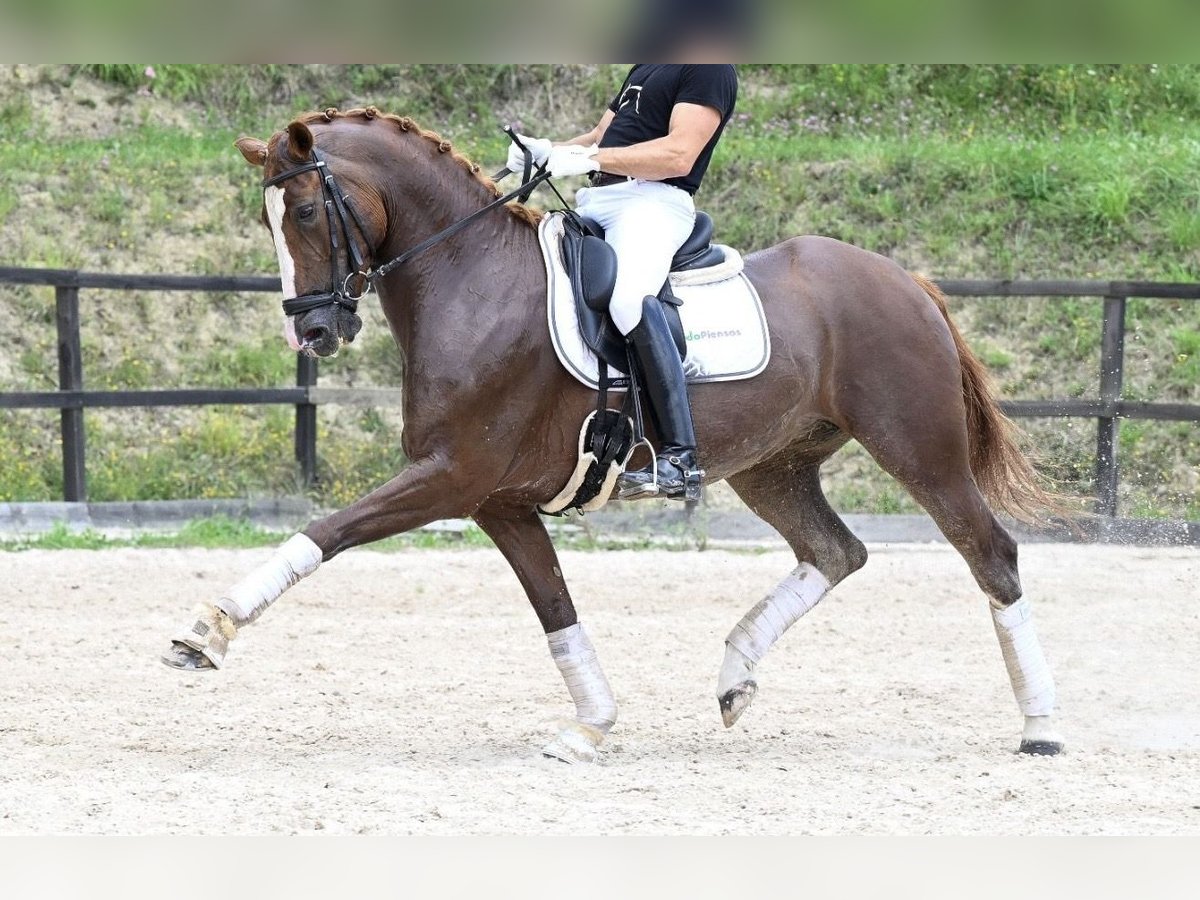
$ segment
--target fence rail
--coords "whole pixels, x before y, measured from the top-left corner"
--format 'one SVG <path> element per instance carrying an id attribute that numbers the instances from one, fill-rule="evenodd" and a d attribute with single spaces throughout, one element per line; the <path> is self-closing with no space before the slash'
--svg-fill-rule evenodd
<path id="1" fill-rule="evenodd" d="M 396 389 L 334 389 L 318 387 L 318 361 L 298 355 L 295 387 L 92 391 L 84 389 L 80 333 L 80 290 L 223 292 L 280 292 L 280 279 L 267 277 L 106 274 L 71 270 L 0 267 L 0 284 L 49 286 L 55 288 L 59 370 L 59 391 L 0 393 L 0 408 L 45 408 L 60 409 L 65 501 L 87 500 L 83 414 L 87 408 L 278 404 L 296 406 L 294 452 L 304 482 L 311 486 L 317 474 L 316 415 L 318 405 L 345 403 L 398 403 L 400 394 Z M 1098 512 L 1116 517 L 1119 480 L 1117 437 L 1121 418 L 1200 422 L 1200 404 L 1147 402 L 1123 400 L 1125 319 L 1127 299 L 1200 300 L 1200 283 L 1074 280 L 943 280 L 938 284 L 946 295 L 961 297 L 1093 298 L 1103 302 L 1099 398 L 1092 399 L 1016 400 L 1001 403 L 1006 414 L 1016 417 L 1073 417 L 1097 420 L 1095 483 Z"/>

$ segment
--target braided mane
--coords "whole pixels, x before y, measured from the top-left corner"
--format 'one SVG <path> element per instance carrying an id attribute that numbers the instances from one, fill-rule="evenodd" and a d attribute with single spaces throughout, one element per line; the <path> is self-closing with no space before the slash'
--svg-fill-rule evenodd
<path id="1" fill-rule="evenodd" d="M 368 120 L 385 120 L 394 124 L 401 132 L 412 133 L 435 144 L 439 152 L 446 153 L 467 171 L 495 197 L 501 197 L 503 192 L 499 189 L 494 180 L 483 173 L 480 166 L 464 155 L 454 150 L 450 142 L 437 133 L 423 128 L 410 117 L 381 112 L 374 106 L 341 111 L 333 107 L 320 111 L 301 114 L 296 120 L 306 125 L 326 123 L 339 119 L 354 118 Z M 511 202 L 505 206 L 513 216 L 535 229 L 543 216 L 542 211 L 532 210 L 517 202 Z"/>

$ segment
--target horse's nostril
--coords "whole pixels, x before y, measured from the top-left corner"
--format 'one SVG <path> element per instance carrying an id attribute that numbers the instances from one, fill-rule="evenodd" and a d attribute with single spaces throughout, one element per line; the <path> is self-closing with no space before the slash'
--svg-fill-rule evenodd
<path id="1" fill-rule="evenodd" d="M 324 326 L 310 328 L 306 330 L 303 336 L 303 341 L 310 343 L 314 343 L 323 339 L 329 331 Z"/>

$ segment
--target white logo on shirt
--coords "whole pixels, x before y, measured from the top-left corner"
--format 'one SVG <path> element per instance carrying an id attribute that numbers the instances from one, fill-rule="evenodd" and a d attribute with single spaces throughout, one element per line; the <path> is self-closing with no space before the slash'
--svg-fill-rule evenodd
<path id="1" fill-rule="evenodd" d="M 625 106 L 632 102 L 635 107 L 635 114 L 640 116 L 640 96 L 643 86 L 629 86 L 622 94 L 620 101 L 618 105 L 619 110 L 623 110 Z"/>

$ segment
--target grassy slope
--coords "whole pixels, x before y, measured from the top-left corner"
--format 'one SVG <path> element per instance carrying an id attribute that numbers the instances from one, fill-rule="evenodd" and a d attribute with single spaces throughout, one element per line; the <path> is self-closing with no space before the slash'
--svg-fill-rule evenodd
<path id="1" fill-rule="evenodd" d="M 721 239 L 750 250 L 802 231 L 829 234 L 889 255 L 935 277 L 1075 277 L 1195 280 L 1200 274 L 1200 132 L 1200 68 L 1102 67 L 789 66 L 745 69 L 738 117 L 721 146 L 701 202 L 716 215 Z M 131 271 L 267 273 L 275 269 L 270 243 L 256 222 L 259 199 L 255 179 L 229 145 L 242 130 L 266 136 L 298 109 L 375 103 L 436 127 L 486 165 L 503 157 L 499 121 L 519 121 L 526 132 L 565 135 L 590 125 L 619 75 L 615 67 L 483 66 L 219 67 L 159 66 L 152 81 L 138 65 L 79 68 L 6 68 L 0 75 L 0 224 L 4 263 Z M 285 383 L 294 365 L 280 339 L 276 302 L 264 296 L 113 295 L 90 291 L 84 301 L 85 374 L 91 387 Z M 295 491 L 287 409 L 89 412 L 89 477 L 93 499 L 266 494 Z M 957 302 L 955 315 L 1009 397 L 1089 396 L 1098 390 L 1099 303 L 1022 301 Z M 1200 401 L 1200 304 L 1132 302 L 1127 394 L 1139 398 Z M 1127 511 L 1200 517 L 1195 428 L 1167 423 L 1124 423 L 1121 434 Z M 322 410 L 323 500 L 342 504 L 399 467 L 396 418 L 389 410 Z M 51 292 L 2 288 L 0 327 L 10 338 L 0 356 L 0 386 L 41 389 L 54 385 L 56 369 Z M 61 489 L 54 413 L 0 413 L 0 499 L 55 499 Z M 855 447 L 830 464 L 830 491 L 840 508 L 887 511 L 911 508 L 911 501 Z M 1047 469 L 1085 491 L 1095 426 L 1060 421 L 1026 423 Z M 323 368 L 322 381 L 343 384 L 394 384 L 399 369 L 390 338 L 376 315 L 353 348 Z"/>

